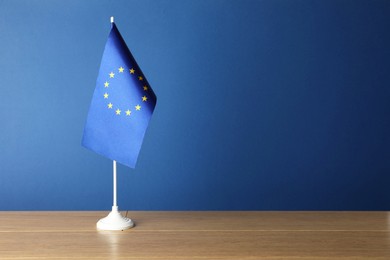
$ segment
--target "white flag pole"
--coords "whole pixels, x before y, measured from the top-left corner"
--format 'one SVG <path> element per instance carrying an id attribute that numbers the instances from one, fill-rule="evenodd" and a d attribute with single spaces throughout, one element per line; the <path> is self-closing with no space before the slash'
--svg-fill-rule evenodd
<path id="1" fill-rule="evenodd" d="M 117 161 L 113 160 L 113 203 L 112 210 L 107 217 L 100 219 L 97 223 L 97 229 L 102 230 L 123 230 L 131 228 L 135 225 L 134 224 L 132 220 L 126 217 L 123 217 L 119 211 L 118 212 L 117 199 L 117 171 L 116 162 Z"/>
<path id="2" fill-rule="evenodd" d="M 102 230 L 122 230 L 131 228 L 135 225 L 134 224 L 132 220 L 126 217 L 123 217 L 119 211 L 118 212 L 117 199 L 117 173 L 116 160 L 113 160 L 113 203 L 112 210 L 107 217 L 100 219 L 97 223 L 97 229 Z M 115 23 L 114 22 L 114 17 L 110 17 L 111 24 Z"/>
<path id="3" fill-rule="evenodd" d="M 117 207 L 117 173 L 116 162 L 117 161 L 113 160 L 113 207 Z"/>

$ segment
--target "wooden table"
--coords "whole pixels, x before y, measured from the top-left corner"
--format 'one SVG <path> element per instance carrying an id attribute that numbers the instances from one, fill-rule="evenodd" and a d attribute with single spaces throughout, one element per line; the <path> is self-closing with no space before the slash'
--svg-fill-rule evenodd
<path id="1" fill-rule="evenodd" d="M 95 227 L 97 220 L 109 212 L 0 212 L 0 259 L 147 259 L 211 259 L 332 259 L 390 259 L 390 214 L 386 212 L 188 212 L 157 212 L 136 211 L 127 213 L 136 223 L 136 227 L 126 231 L 110 231 L 98 232 Z"/>

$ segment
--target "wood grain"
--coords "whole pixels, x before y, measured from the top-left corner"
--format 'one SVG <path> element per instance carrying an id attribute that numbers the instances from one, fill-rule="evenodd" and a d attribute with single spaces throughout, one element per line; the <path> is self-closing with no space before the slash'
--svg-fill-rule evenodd
<path id="1" fill-rule="evenodd" d="M 0 259 L 202 259 L 390 259 L 389 213 L 385 212 L 187 212 L 148 212 L 134 211 L 127 214 L 136 222 L 136 227 L 127 231 L 105 232 L 96 231 L 95 224 L 98 219 L 105 216 L 108 212 L 0 212 Z"/>

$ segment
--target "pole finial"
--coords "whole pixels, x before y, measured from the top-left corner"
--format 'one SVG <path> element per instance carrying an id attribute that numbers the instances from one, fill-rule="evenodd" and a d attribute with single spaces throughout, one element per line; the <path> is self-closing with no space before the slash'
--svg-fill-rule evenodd
<path id="1" fill-rule="evenodd" d="M 114 17 L 112 15 L 110 18 L 110 22 L 113 23 L 114 23 Z"/>

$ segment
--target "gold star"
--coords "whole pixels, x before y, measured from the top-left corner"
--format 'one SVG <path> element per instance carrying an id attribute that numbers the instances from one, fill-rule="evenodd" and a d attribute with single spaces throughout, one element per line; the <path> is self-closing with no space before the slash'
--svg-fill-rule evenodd
<path id="1" fill-rule="evenodd" d="M 131 75 L 132 73 L 133 75 L 135 71 L 132 67 L 130 70 Z"/>
<path id="2" fill-rule="evenodd" d="M 116 75 L 112 72 L 109 74 L 110 78 L 114 78 L 114 75 Z"/>
<path id="3" fill-rule="evenodd" d="M 107 99 L 109 95 L 108 93 L 104 93 L 104 99 Z"/>
<path id="4" fill-rule="evenodd" d="M 145 96 L 143 96 L 142 99 L 143 102 L 146 102 L 147 101 L 147 97 Z"/>
<path id="5" fill-rule="evenodd" d="M 121 111 L 121 110 L 118 109 L 114 112 L 116 112 L 116 115 L 120 115 Z"/>
<path id="6" fill-rule="evenodd" d="M 109 85 L 110 84 L 106 81 L 104 84 L 104 86 L 106 89 Z"/>
<path id="7" fill-rule="evenodd" d="M 148 89 L 149 88 L 145 85 L 146 86 L 143 86 L 144 91 L 147 91 Z"/>
<path id="8" fill-rule="evenodd" d="M 122 66 L 118 69 L 120 73 L 123 73 L 124 69 Z"/>
<path id="9" fill-rule="evenodd" d="M 143 79 L 143 78 L 144 77 L 140 76 L 138 77 L 141 82 Z"/>
<path id="10" fill-rule="evenodd" d="M 131 112 L 130 110 L 126 110 L 128 111 L 124 111 L 126 112 L 126 116 L 130 116 Z"/>
<path id="11" fill-rule="evenodd" d="M 109 109 L 112 109 L 113 105 L 112 103 L 109 103 L 108 106 Z"/>
<path id="12" fill-rule="evenodd" d="M 135 110 L 140 110 L 142 108 L 140 107 L 142 106 L 138 105 L 134 107 L 137 109 Z"/>

